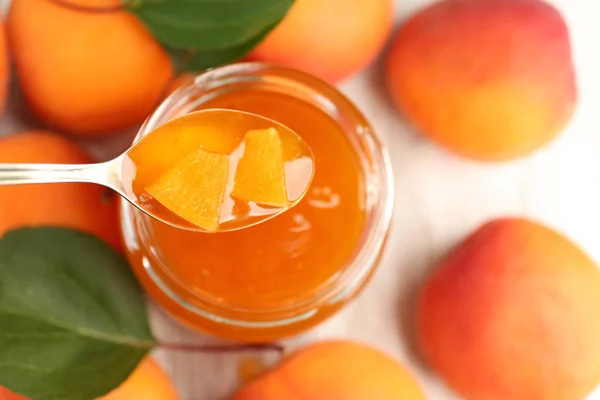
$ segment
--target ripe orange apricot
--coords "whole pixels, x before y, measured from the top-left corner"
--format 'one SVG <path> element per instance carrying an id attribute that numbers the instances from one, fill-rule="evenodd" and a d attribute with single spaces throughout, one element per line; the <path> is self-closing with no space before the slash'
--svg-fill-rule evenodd
<path id="1" fill-rule="evenodd" d="M 470 400 L 566 400 L 581 399 L 600 382 L 600 270 L 575 244 L 549 228 L 524 219 L 499 219 L 484 225 L 449 254 L 429 279 L 420 294 L 417 313 L 417 335 L 425 360 L 461 395 Z"/>
<path id="2" fill-rule="evenodd" d="M 28 226 L 54 226 L 67 227 L 91 233 L 104 240 L 116 249 L 122 248 L 117 218 L 117 197 L 107 189 L 98 185 L 79 183 L 65 183 L 63 184 L 42 184 L 11 186 L 0 186 L 0 235 L 11 229 Z M 48 132 L 27 132 L 0 138 L 0 163 L 88 163 L 92 162 L 89 156 L 73 142 L 56 134 Z"/>
<path id="3" fill-rule="evenodd" d="M 97 400 L 178 400 L 179 397 L 169 377 L 152 358 L 148 357 L 143 361 L 123 384 L 107 395 Z"/>
<path id="4" fill-rule="evenodd" d="M 286 65 L 314 74 L 330 82 L 336 82 L 348 77 L 365 67 L 372 62 L 382 48 L 391 29 L 393 17 L 392 0 L 297 0 L 281 23 L 249 54 L 248 59 Z"/>
<path id="5" fill-rule="evenodd" d="M 527 154 L 542 146 L 556 136 L 570 118 L 577 98 L 577 94 L 571 48 L 567 26 L 558 11 L 548 2 L 540 0 L 443 0 L 422 10 L 408 20 L 397 32 L 386 61 L 387 80 L 393 97 L 400 110 L 422 133 L 446 149 L 468 157 L 483 160 L 503 160 Z"/>
<path id="6" fill-rule="evenodd" d="M 20 83 L 26 98 L 36 115 L 48 124 L 76 135 L 87 136 L 104 134 L 127 128 L 143 121 L 161 99 L 173 73 L 169 57 L 139 20 L 126 11 L 118 9 L 107 11 L 119 4 L 121 0 L 96 0 L 88 5 L 98 11 L 83 11 L 70 8 L 75 4 L 81 6 L 82 1 L 65 0 L 60 3 L 52 0 L 13 0 L 9 12 L 7 22 L 8 37 Z"/>
<path id="7" fill-rule="evenodd" d="M 245 386 L 234 396 L 232 400 L 293 400 L 297 399 L 330 400 L 424 400 L 424 396 L 418 384 L 410 372 L 393 359 L 379 351 L 365 345 L 346 341 L 329 341 L 312 345 L 297 352 L 274 369 L 259 377 Z"/>
<path id="8" fill-rule="evenodd" d="M 9 70 L 10 72 L 9 59 L 6 43 L 4 23 L 0 19 L 0 114 L 4 109 L 8 92 L 9 82 Z"/>

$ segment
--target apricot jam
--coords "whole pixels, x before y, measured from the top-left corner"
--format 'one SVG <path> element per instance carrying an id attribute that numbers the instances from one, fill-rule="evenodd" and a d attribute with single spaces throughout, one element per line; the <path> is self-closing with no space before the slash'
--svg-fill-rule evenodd
<path id="1" fill-rule="evenodd" d="M 294 208 L 264 223 L 237 231 L 218 233 L 202 233 L 180 230 L 150 219 L 122 202 L 122 224 L 127 253 L 136 274 L 149 294 L 175 317 L 183 323 L 217 336 L 251 342 L 272 340 L 296 334 L 311 327 L 334 313 L 358 292 L 377 265 L 389 226 L 392 201 L 391 176 L 387 156 L 364 119 L 345 97 L 325 83 L 297 71 L 255 63 L 228 66 L 209 71 L 170 96 L 142 128 L 140 136 L 172 118 L 195 110 L 217 108 L 245 111 L 270 118 L 291 128 L 305 140 L 314 153 L 315 174 L 307 194 Z"/>

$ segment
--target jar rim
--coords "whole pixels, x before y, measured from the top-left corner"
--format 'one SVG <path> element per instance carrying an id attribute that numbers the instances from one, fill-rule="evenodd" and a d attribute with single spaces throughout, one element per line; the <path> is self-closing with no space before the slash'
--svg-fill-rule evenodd
<path id="1" fill-rule="evenodd" d="M 201 300 L 198 294 L 179 284 L 178 291 L 183 291 L 187 297 L 194 299 L 194 305 L 187 301 L 171 287 L 177 280 L 168 284 L 153 270 L 154 266 L 144 258 L 143 266 L 154 283 L 170 298 L 181 306 L 205 318 L 234 326 L 260 328 L 286 325 L 311 316 L 323 305 L 331 305 L 357 292 L 367 280 L 377 265 L 391 224 L 394 190 L 390 158 L 386 150 L 363 115 L 346 96 L 326 82 L 307 74 L 290 68 L 255 62 L 247 62 L 227 65 L 209 70 L 199 75 L 169 95 L 145 122 L 133 141 L 138 140 L 157 126 L 176 116 L 178 112 L 190 112 L 190 99 L 199 94 L 226 84 L 237 83 L 245 77 L 249 79 L 270 77 L 275 83 L 309 87 L 323 111 L 330 110 L 329 115 L 335 112 L 338 118 L 346 117 L 344 132 L 350 139 L 355 140 L 352 147 L 359 157 L 364 171 L 365 213 L 366 217 L 354 252 L 340 269 L 341 273 L 335 275 L 305 301 L 274 309 L 255 310 L 241 309 L 234 310 L 237 316 L 232 318 L 223 315 L 219 310 L 233 311 L 227 305 L 217 304 L 205 295 Z M 261 318 L 249 320 L 243 315 Z M 131 207 L 123 202 L 121 207 Z M 139 214 L 141 219 L 150 218 Z M 169 270 L 161 272 L 170 274 Z M 358 148 L 357 143 L 364 148 Z"/>

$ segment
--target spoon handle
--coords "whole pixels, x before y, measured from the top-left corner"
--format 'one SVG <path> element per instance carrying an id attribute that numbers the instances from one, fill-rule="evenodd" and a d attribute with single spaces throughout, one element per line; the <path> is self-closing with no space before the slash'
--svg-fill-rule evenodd
<path id="1" fill-rule="evenodd" d="M 107 182 L 107 175 L 111 162 L 107 163 L 85 164 L 17 164 L 0 163 L 0 185 L 9 185 L 43 183 L 78 182 L 82 182 L 95 183 L 107 186 L 111 186 L 111 182 Z"/>

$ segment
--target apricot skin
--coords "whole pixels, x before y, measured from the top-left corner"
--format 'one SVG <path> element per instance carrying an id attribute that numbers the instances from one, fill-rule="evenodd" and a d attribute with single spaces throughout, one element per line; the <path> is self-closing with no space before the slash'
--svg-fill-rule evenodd
<path id="1" fill-rule="evenodd" d="M 333 83 L 347 78 L 371 63 L 380 51 L 391 30 L 393 15 L 392 0 L 297 0 L 284 19 L 248 56 L 249 60 L 280 64 L 296 68 L 313 74 Z"/>
<path id="2" fill-rule="evenodd" d="M 411 374 L 401 365 L 383 353 L 361 344 L 343 341 L 330 341 L 313 345 L 296 352 L 276 368 L 246 385 L 231 400 L 293 400 L 300 399 L 323 400 L 425 400 L 418 384 Z"/>
<path id="3" fill-rule="evenodd" d="M 63 183 L 59 184 L 42 184 L 7 186 L 0 186 L 0 236 L 12 229 L 30 226 L 56 226 L 76 229 L 93 234 L 104 240 L 117 250 L 121 249 L 121 239 L 118 227 L 117 212 L 117 196 L 108 189 L 97 185 L 83 183 Z M 45 163 L 66 164 L 91 163 L 91 159 L 81 148 L 71 141 L 54 133 L 41 131 L 32 131 L 15 134 L 0 138 L 0 163 Z"/>
<path id="4" fill-rule="evenodd" d="M 143 361 L 123 384 L 107 395 L 97 400 L 132 400 L 136 399 L 145 400 L 178 400 L 179 397 L 168 376 L 152 358 L 148 357 Z"/>
<path id="5" fill-rule="evenodd" d="M 4 23 L 0 19 L 0 114 L 2 113 L 5 107 L 8 92 L 9 82 L 9 72 L 10 68 L 9 63 L 9 59 L 6 42 L 5 31 Z"/>
<path id="6" fill-rule="evenodd" d="M 0 387 L 0 400 L 29 400 L 24 397 L 14 393 L 3 387 Z"/>
<path id="7" fill-rule="evenodd" d="M 417 313 L 417 335 L 424 358 L 456 391 L 468 400 L 580 400 L 600 382 L 600 272 L 595 264 L 578 248 L 566 238 L 546 227 L 524 219 L 499 219 L 484 225 L 450 253 L 428 280 L 420 294 Z"/>
<path id="8" fill-rule="evenodd" d="M 7 33 L 19 80 L 26 99 L 36 115 L 47 124 L 75 135 L 86 136 L 100 135 L 129 128 L 143 121 L 162 98 L 173 74 L 169 57 L 138 19 L 128 12 L 121 10 L 106 12 L 78 11 L 48 0 L 13 0 L 7 17 Z M 115 7 L 115 0 L 94 1 L 93 7 Z"/>
<path id="9" fill-rule="evenodd" d="M 570 42 L 567 27 L 559 12 L 544 0 L 445 0 L 429 6 L 410 18 L 397 32 L 386 61 L 386 72 L 389 89 L 399 109 L 423 134 L 446 149 L 467 157 L 483 160 L 504 160 L 527 154 L 546 144 L 559 133 L 569 119 L 576 102 L 577 94 Z"/>

